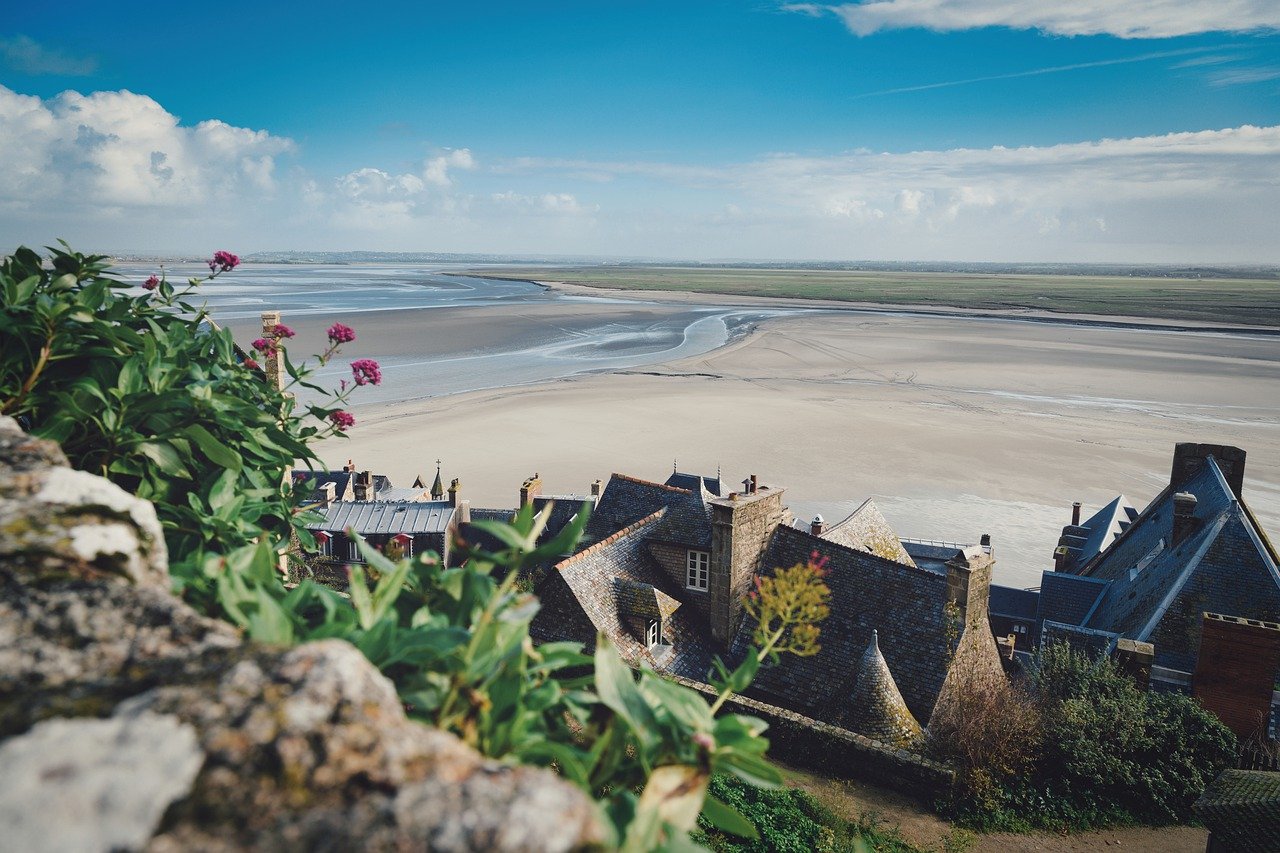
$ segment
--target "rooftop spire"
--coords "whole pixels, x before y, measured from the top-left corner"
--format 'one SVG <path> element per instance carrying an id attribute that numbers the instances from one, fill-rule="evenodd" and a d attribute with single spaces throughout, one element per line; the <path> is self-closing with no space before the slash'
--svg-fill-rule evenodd
<path id="1" fill-rule="evenodd" d="M 431 488 L 431 495 L 433 500 L 443 500 L 445 492 L 442 481 L 441 474 L 441 459 L 436 459 L 437 469 L 435 479 Z"/>
<path id="2" fill-rule="evenodd" d="M 922 738 L 922 729 L 907 707 L 879 647 L 877 631 L 873 629 L 870 642 L 861 659 L 857 678 L 846 717 L 849 728 L 862 734 L 893 745 L 904 747 L 917 742 Z"/>

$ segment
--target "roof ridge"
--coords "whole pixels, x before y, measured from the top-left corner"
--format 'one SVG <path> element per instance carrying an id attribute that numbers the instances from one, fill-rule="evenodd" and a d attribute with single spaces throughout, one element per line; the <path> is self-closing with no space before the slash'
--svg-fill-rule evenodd
<path id="1" fill-rule="evenodd" d="M 635 532 L 640 528 L 649 524 L 661 517 L 667 511 L 665 506 L 646 517 L 612 534 L 608 537 L 575 554 L 568 557 L 553 566 L 557 570 L 561 570 L 570 564 L 588 556 L 597 553 L 606 547 Z"/>
<path id="2" fill-rule="evenodd" d="M 610 477 L 621 480 L 642 485 L 652 486 L 658 488 L 682 494 L 693 495 L 692 489 L 685 489 L 668 485 L 664 483 L 659 483 L 615 472 Z"/>
<path id="3" fill-rule="evenodd" d="M 1166 484 L 1160 492 L 1146 505 L 1123 531 L 1106 547 L 1102 549 L 1096 554 L 1077 572 L 1071 572 L 1080 576 L 1092 576 L 1087 573 L 1095 569 L 1107 554 L 1120 546 L 1133 533 L 1173 489 L 1172 484 Z"/>
<path id="4" fill-rule="evenodd" d="M 916 571 L 935 578 L 939 576 L 938 572 L 913 564 L 907 564 L 886 558 L 872 552 L 858 549 L 813 534 L 809 531 L 787 525 L 780 524 L 777 528 L 778 531 L 786 531 L 793 534 L 798 534 L 830 547 L 834 547 L 861 557 L 869 557 L 888 566 Z"/>

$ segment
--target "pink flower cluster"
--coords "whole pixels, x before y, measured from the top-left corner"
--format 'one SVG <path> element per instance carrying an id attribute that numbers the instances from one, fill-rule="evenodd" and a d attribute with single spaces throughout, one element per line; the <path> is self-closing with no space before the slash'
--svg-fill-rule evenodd
<path id="1" fill-rule="evenodd" d="M 354 330 L 347 326 L 341 323 L 336 323 L 327 330 L 328 339 L 336 345 L 355 341 L 356 337 Z"/>
<path id="2" fill-rule="evenodd" d="M 361 386 L 368 384 L 377 385 L 381 383 L 382 376 L 378 362 L 371 359 L 359 359 L 350 363 L 356 385 Z"/>
<path id="3" fill-rule="evenodd" d="M 286 325 L 277 323 L 269 330 L 269 337 L 256 338 L 251 344 L 252 348 L 260 352 L 267 357 L 274 356 L 278 351 L 280 340 L 294 337 L 296 332 Z"/>
<path id="4" fill-rule="evenodd" d="M 332 412 L 329 416 L 329 419 L 338 431 L 343 431 L 355 425 L 355 419 L 353 415 L 346 411 L 340 410 Z"/>
<path id="5" fill-rule="evenodd" d="M 207 262 L 211 272 L 227 272 L 233 269 L 240 264 L 240 260 L 238 256 L 224 250 L 215 251 L 213 258 Z"/>
<path id="6" fill-rule="evenodd" d="M 289 327 L 283 324 L 276 324 L 272 330 L 273 337 L 277 340 L 285 338 L 291 338 L 295 336 L 295 332 Z"/>
<path id="7" fill-rule="evenodd" d="M 142 287 L 148 291 L 155 290 L 161 281 L 156 275 L 152 275 L 143 282 Z"/>

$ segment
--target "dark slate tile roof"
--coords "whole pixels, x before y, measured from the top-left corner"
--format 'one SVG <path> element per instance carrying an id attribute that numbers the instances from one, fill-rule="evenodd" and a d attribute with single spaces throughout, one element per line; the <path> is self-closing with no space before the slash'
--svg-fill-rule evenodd
<path id="1" fill-rule="evenodd" d="M 1254 851 L 1280 851 L 1280 773 L 1263 771 L 1239 770 L 1226 770 L 1210 783 L 1193 807 L 1194 812 L 1212 834 L 1213 840 L 1221 845 L 1223 850 Z"/>
<path id="2" fill-rule="evenodd" d="M 696 492 L 702 489 L 717 497 L 721 496 L 721 481 L 718 475 L 714 478 L 693 474 L 675 472 L 666 480 L 665 485 Z"/>
<path id="3" fill-rule="evenodd" d="M 1042 645 L 1063 641 L 1067 642 L 1075 649 L 1086 653 L 1091 657 L 1097 657 L 1110 652 L 1119 635 L 1114 633 L 1075 625 L 1071 625 L 1045 620 L 1040 629 L 1040 641 Z"/>
<path id="4" fill-rule="evenodd" d="M 1280 622 L 1280 570 L 1245 507 L 1239 504 L 1213 458 L 1178 489 L 1196 495 L 1195 528 L 1178 543 L 1172 541 L 1173 492 L 1167 488 L 1145 511 L 1123 536 L 1088 569 L 1090 577 L 1111 580 L 1106 593 L 1088 621 L 1088 626 L 1156 644 L 1156 664 L 1183 670 L 1193 669 L 1198 651 L 1200 613 L 1208 611 Z"/>
<path id="5" fill-rule="evenodd" d="M 704 493 L 699 491 L 685 494 L 671 493 L 668 498 L 667 511 L 648 537 L 652 540 L 674 543 L 694 548 L 709 549 L 711 545 L 711 509 L 704 499 Z"/>
<path id="6" fill-rule="evenodd" d="M 764 573 L 807 561 L 813 551 L 828 559 L 825 581 L 831 590 L 830 615 L 821 625 L 820 652 L 810 657 L 784 656 L 778 665 L 763 669 L 749 693 L 766 701 L 794 709 L 838 725 L 854 688 L 861 659 L 874 630 L 878 631 L 880 650 L 911 713 L 922 722 L 929 717 L 946 675 L 949 652 L 943 608 L 946 600 L 946 574 L 908 566 L 838 544 L 786 526 L 777 527 L 761 564 Z M 732 646 L 731 658 L 739 661 L 749 651 L 754 622 L 745 617 Z"/>
<path id="7" fill-rule="evenodd" d="M 902 540 L 902 545 L 917 567 L 945 574 L 945 563 L 953 557 L 963 546 L 957 544 L 924 542 L 910 539 Z"/>
<path id="8" fill-rule="evenodd" d="M 609 480 L 588 524 L 586 541 L 599 541 L 620 530 L 665 508 L 678 496 L 691 497 L 693 493 L 688 490 L 668 486 L 614 473 Z"/>
<path id="9" fill-rule="evenodd" d="M 335 486 L 335 495 L 341 500 L 351 482 L 352 472 L 342 471 L 292 470 L 291 475 L 295 482 L 302 480 L 315 480 L 315 492 L 311 493 L 313 497 L 327 483 L 332 482 Z"/>
<path id="10" fill-rule="evenodd" d="M 989 609 L 990 613 L 1014 618 L 1035 620 L 1041 594 L 1037 591 L 1007 587 L 993 584 L 989 588 Z"/>
<path id="11" fill-rule="evenodd" d="M 873 500 L 869 499 L 843 520 L 830 526 L 821 534 L 821 538 L 855 549 L 871 552 L 885 558 L 911 566 L 916 566 L 897 535 L 888 523 Z"/>
<path id="12" fill-rule="evenodd" d="M 324 514 L 324 520 L 308 525 L 310 530 L 342 531 L 352 527 L 360 535 L 411 533 L 445 533 L 456 509 L 447 502 L 353 501 L 338 501 L 319 511 Z"/>
<path id="13" fill-rule="evenodd" d="M 535 619 L 534 634 L 540 641 L 569 640 L 594 642 L 596 632 L 604 633 L 618 648 L 622 656 L 631 666 L 647 665 L 664 672 L 704 681 L 710 669 L 714 646 L 694 607 L 678 607 L 684 593 L 673 585 L 650 556 L 644 541 L 667 510 L 662 509 L 556 565 L 537 588 L 544 607 Z M 670 614 L 662 620 L 662 639 L 670 648 L 657 655 L 634 635 L 624 620 L 628 614 L 621 609 L 636 603 L 629 591 L 644 586 L 654 590 L 655 607 Z"/>
<path id="14" fill-rule="evenodd" d="M 1084 623 L 1094 612 L 1108 585 L 1105 581 L 1060 572 L 1044 571 L 1042 575 L 1041 587 L 1036 615 L 1037 620 L 1048 620 L 1064 624 L 1079 625 Z"/>

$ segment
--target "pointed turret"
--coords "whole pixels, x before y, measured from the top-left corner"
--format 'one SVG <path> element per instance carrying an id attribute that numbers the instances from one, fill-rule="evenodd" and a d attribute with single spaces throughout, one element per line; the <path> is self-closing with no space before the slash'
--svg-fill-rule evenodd
<path id="1" fill-rule="evenodd" d="M 902 747 L 915 746 L 922 738 L 922 729 L 907 707 L 879 647 L 877 631 L 873 630 L 871 641 L 861 659 L 859 671 L 846 718 L 849 729 L 880 741 Z"/>
<path id="2" fill-rule="evenodd" d="M 431 495 L 432 499 L 438 501 L 443 500 L 445 493 L 441 475 L 441 460 L 437 459 L 437 469 L 435 478 L 431 488 Z"/>

